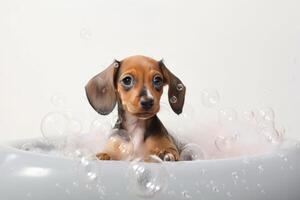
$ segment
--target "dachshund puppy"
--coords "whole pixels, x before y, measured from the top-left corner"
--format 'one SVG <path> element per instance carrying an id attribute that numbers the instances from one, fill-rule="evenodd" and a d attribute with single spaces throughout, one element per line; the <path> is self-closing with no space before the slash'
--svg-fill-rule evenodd
<path id="1" fill-rule="evenodd" d="M 180 114 L 183 108 L 185 95 L 185 87 L 181 81 L 173 74 L 169 71 L 162 61 L 157 61 L 148 57 L 138 55 L 129 57 L 121 61 L 116 61 L 103 71 L 91 79 L 86 86 L 86 93 L 90 104 L 99 114 L 106 115 L 112 112 L 116 104 L 118 105 L 118 119 L 115 125 L 113 134 L 116 134 L 124 138 L 128 137 L 132 139 L 134 145 L 133 150 L 135 157 L 139 156 L 156 155 L 164 160 L 171 161 L 177 161 L 179 158 L 179 151 L 172 136 L 168 132 L 157 116 L 160 108 L 160 100 L 165 84 L 169 87 L 168 91 L 169 103 L 172 109 L 176 114 Z M 97 158 L 101 160 L 120 160 L 121 149 L 116 147 L 113 143 L 108 142 L 103 152 L 97 154 Z"/>

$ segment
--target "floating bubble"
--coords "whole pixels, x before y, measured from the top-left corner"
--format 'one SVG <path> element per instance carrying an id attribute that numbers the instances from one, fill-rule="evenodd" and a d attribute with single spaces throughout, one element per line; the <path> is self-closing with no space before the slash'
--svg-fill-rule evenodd
<path id="1" fill-rule="evenodd" d="M 22 145 L 21 148 L 22 150 L 27 151 L 32 151 L 34 149 L 34 145 L 31 143 L 26 143 Z"/>
<path id="2" fill-rule="evenodd" d="M 183 192 L 182 190 L 182 196 L 187 199 L 191 199 L 192 197 L 192 196 L 188 191 L 184 190 Z"/>
<path id="3" fill-rule="evenodd" d="M 119 63 L 115 61 L 113 65 L 116 69 L 117 68 L 119 67 Z"/>
<path id="4" fill-rule="evenodd" d="M 68 124 L 68 132 L 75 134 L 77 134 L 81 133 L 82 129 L 82 125 L 80 121 L 76 119 L 71 119 Z"/>
<path id="5" fill-rule="evenodd" d="M 226 109 L 221 109 L 219 112 L 219 121 L 222 125 L 223 124 L 231 123 L 237 120 L 237 113 L 234 109 L 230 108 L 224 108 Z"/>
<path id="6" fill-rule="evenodd" d="M 218 193 L 219 191 L 219 190 L 215 185 L 212 189 L 213 191 Z"/>
<path id="7" fill-rule="evenodd" d="M 82 39 L 86 39 L 87 40 L 91 39 L 92 35 L 92 34 L 91 30 L 86 28 L 82 28 L 80 32 L 80 36 Z"/>
<path id="8" fill-rule="evenodd" d="M 233 148 L 233 147 L 236 143 L 239 138 L 239 134 L 238 133 L 234 133 L 233 135 L 226 137 L 222 136 L 218 136 L 215 140 L 215 144 L 216 148 L 220 151 L 225 151 Z"/>
<path id="9" fill-rule="evenodd" d="M 227 197 L 231 198 L 232 196 L 231 192 L 228 192 L 226 193 Z"/>
<path id="10" fill-rule="evenodd" d="M 44 138 L 49 139 L 55 138 L 60 136 L 64 136 L 67 132 L 69 121 L 66 115 L 59 112 L 52 112 L 43 117 L 42 121 L 41 122 L 41 131 Z"/>
<path id="11" fill-rule="evenodd" d="M 174 104 L 175 103 L 177 102 L 177 97 L 176 96 L 172 96 L 170 99 L 170 103 Z"/>
<path id="12" fill-rule="evenodd" d="M 264 169 L 262 165 L 259 165 L 258 167 L 259 173 L 263 173 L 264 171 Z"/>
<path id="13" fill-rule="evenodd" d="M 132 192 L 137 195 L 144 197 L 152 197 L 158 193 L 158 192 L 162 191 L 167 187 L 169 176 L 165 167 L 161 159 L 156 156 L 150 156 L 148 157 L 134 160 L 129 166 L 127 176 L 129 180 L 129 184 L 128 188 L 129 192 Z"/>
<path id="14" fill-rule="evenodd" d="M 239 179 L 238 173 L 236 172 L 232 172 L 232 177 L 235 179 Z"/>
<path id="15" fill-rule="evenodd" d="M 65 101 L 66 103 L 65 98 L 61 95 L 55 95 L 51 97 L 51 101 L 53 105 L 59 107 L 64 107 L 65 105 Z"/>
<path id="16" fill-rule="evenodd" d="M 213 107 L 219 104 L 220 100 L 220 96 L 217 90 L 205 90 L 203 91 L 202 92 L 202 104 L 207 107 Z"/>
<path id="17" fill-rule="evenodd" d="M 89 172 L 87 173 L 87 177 L 88 177 L 90 181 L 95 181 L 97 178 L 97 174 L 93 172 Z"/>
<path id="18" fill-rule="evenodd" d="M 186 104 L 184 108 L 184 112 L 182 114 L 183 118 L 186 120 L 185 124 L 189 122 L 189 121 L 194 120 L 195 116 L 195 111 L 193 107 L 191 105 L 187 104 Z M 184 125 L 184 124 L 181 124 L 182 128 Z"/>
<path id="19" fill-rule="evenodd" d="M 271 127 L 266 127 L 262 129 L 260 133 L 261 134 L 266 138 L 266 140 L 272 144 L 278 145 L 282 141 L 282 137 L 281 133 L 276 130 L 275 128 Z"/>
<path id="20" fill-rule="evenodd" d="M 180 83 L 176 85 L 178 86 L 176 87 L 178 91 L 182 91 L 184 89 L 184 85 Z"/>
<path id="21" fill-rule="evenodd" d="M 275 113 L 273 109 L 269 107 L 267 107 L 259 109 L 256 113 L 256 120 L 258 123 L 271 121 L 272 122 L 274 121 L 275 117 Z"/>
<path id="22" fill-rule="evenodd" d="M 204 155 L 202 148 L 197 144 L 191 143 L 184 146 L 182 151 L 181 152 L 180 156 L 180 160 L 186 160 L 184 161 L 191 160 L 204 160 L 205 158 L 205 153 Z"/>
<path id="23" fill-rule="evenodd" d="M 252 121 L 255 117 L 255 115 L 253 111 L 244 111 L 242 114 L 242 118 L 247 121 Z"/>

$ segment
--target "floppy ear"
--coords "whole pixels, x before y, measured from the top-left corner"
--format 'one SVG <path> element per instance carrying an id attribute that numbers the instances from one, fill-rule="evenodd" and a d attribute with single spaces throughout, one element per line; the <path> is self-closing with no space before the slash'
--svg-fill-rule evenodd
<path id="1" fill-rule="evenodd" d="M 162 71 L 164 77 L 164 81 L 166 85 L 167 83 L 169 87 L 168 92 L 169 103 L 173 111 L 177 114 L 178 114 L 182 113 L 185 97 L 186 88 L 179 78 L 177 78 L 174 74 L 169 71 L 165 65 L 164 64 L 162 59 L 160 62 L 159 60 L 159 65 Z"/>
<path id="2" fill-rule="evenodd" d="M 117 98 L 115 90 L 114 79 L 120 65 L 120 62 L 115 60 L 115 62 L 113 63 L 107 68 L 103 71 L 92 78 L 87 84 L 85 88 L 87 97 L 91 105 L 99 114 L 104 115 L 111 113 L 114 108 L 116 104 Z"/>

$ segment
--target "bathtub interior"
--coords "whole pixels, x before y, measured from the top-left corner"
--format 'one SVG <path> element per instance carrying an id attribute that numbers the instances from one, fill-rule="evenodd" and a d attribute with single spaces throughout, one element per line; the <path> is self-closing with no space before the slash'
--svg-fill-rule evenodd
<path id="1" fill-rule="evenodd" d="M 58 199 L 81 199 L 87 196 L 91 199 L 117 199 L 121 197 L 135 199 L 147 198 L 160 199 L 212 199 L 263 199 L 267 198 L 278 199 L 285 196 L 296 199 L 300 196 L 296 188 L 299 183 L 299 173 L 300 165 L 299 160 L 300 146 L 298 141 L 292 140 L 286 140 L 281 146 L 274 151 L 255 155 L 217 159 L 171 162 L 164 162 L 156 157 L 151 157 L 151 162 L 144 162 L 140 159 L 132 161 L 99 161 L 78 151 L 73 154 L 63 154 L 59 148 L 61 144 L 58 139 L 52 143 L 41 138 L 11 141 L 1 148 L 0 155 L 3 161 L 0 165 L 2 170 L 1 175 L 7 182 L 0 186 L 10 192 L 15 187 L 18 193 L 5 192 L 1 195 L 13 199 L 19 197 L 31 199 L 38 199 L 52 196 Z M 26 150 L 24 144 L 31 144 Z"/>

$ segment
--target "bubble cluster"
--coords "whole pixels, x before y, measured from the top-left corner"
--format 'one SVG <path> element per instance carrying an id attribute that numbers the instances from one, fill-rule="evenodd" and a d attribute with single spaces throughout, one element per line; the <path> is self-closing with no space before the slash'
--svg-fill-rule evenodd
<path id="1" fill-rule="evenodd" d="M 128 191 L 142 197 L 152 197 L 161 191 L 162 191 L 167 187 L 169 176 L 165 167 L 162 160 L 156 156 L 149 156 L 149 157 L 137 159 L 132 162 L 129 166 L 127 176 L 129 184 L 128 187 Z"/>

